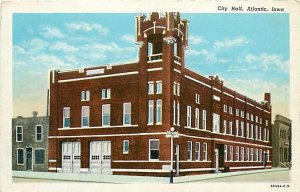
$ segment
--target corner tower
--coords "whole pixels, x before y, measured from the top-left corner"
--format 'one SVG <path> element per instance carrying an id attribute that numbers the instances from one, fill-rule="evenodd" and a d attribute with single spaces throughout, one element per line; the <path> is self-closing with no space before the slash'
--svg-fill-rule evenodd
<path id="1" fill-rule="evenodd" d="M 148 123 L 147 118 L 148 102 L 145 101 L 157 99 L 156 97 L 161 97 L 163 103 L 162 112 L 163 116 L 162 123 L 163 127 L 170 128 L 172 120 L 171 113 L 172 115 L 172 101 L 173 99 L 172 88 L 175 81 L 180 86 L 181 76 L 184 71 L 184 52 L 187 48 L 188 44 L 188 21 L 180 18 L 180 14 L 176 12 L 162 12 L 164 13 L 151 12 L 147 16 L 143 15 L 137 16 L 135 21 L 136 27 L 136 44 L 139 49 L 139 122 L 140 126 L 145 127 Z M 152 96 L 148 94 L 148 82 L 154 82 L 160 79 L 162 82 L 162 92 L 161 96 Z"/>

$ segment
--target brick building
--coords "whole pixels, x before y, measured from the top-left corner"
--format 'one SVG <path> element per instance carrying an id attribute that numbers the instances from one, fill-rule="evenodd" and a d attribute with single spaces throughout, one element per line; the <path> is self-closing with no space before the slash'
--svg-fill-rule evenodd
<path id="1" fill-rule="evenodd" d="M 136 44 L 139 50 L 139 60 L 132 63 L 100 66 L 66 71 L 54 70 L 50 71 L 50 112 L 49 149 L 49 171 L 68 172 L 87 172 L 109 174 L 155 175 L 169 175 L 165 165 L 170 165 L 170 139 L 166 137 L 166 132 L 173 126 L 179 133 L 179 138 L 174 139 L 174 168 L 177 175 L 196 174 L 214 172 L 217 163 L 220 171 L 224 170 L 224 166 L 229 166 L 231 171 L 271 167 L 271 146 L 269 137 L 271 130 L 271 97 L 269 93 L 265 93 L 264 101 L 260 103 L 255 101 L 228 88 L 217 76 L 205 77 L 185 68 L 185 52 L 188 46 L 188 21 L 180 18 L 179 13 L 151 13 L 147 16 L 136 16 Z"/>
<path id="2" fill-rule="evenodd" d="M 12 119 L 12 170 L 23 171 L 41 171 L 48 172 L 48 138 L 49 120 L 49 116 L 44 116 L 38 117 L 36 111 L 33 112 L 33 117 L 28 117 L 24 118 L 20 116 Z"/>
<path id="3" fill-rule="evenodd" d="M 273 167 L 287 167 L 289 166 L 291 155 L 290 157 L 291 147 L 291 139 L 290 141 L 291 135 L 291 120 L 281 115 L 276 115 L 275 118 L 274 123 L 272 126 L 272 143 L 273 159 L 272 164 L 273 162 Z"/>

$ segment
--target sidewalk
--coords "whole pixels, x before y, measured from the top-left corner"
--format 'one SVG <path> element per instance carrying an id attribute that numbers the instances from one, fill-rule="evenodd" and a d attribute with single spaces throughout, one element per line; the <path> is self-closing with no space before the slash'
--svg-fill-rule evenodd
<path id="1" fill-rule="evenodd" d="M 15 178 L 27 178 L 31 179 L 54 180 L 72 181 L 85 182 L 92 182 L 107 183 L 120 184 L 143 183 L 149 183 L 158 184 L 169 183 L 169 177 L 161 177 L 139 176 L 112 175 L 89 174 L 81 173 L 62 173 L 40 172 L 33 172 L 17 171 L 13 171 L 11 175 Z M 207 181 L 211 180 L 213 183 L 213 179 L 227 177 L 232 177 L 242 175 L 256 174 L 261 173 L 283 171 L 287 171 L 289 168 L 271 168 L 273 169 L 259 170 L 247 171 L 243 171 L 224 173 L 212 174 L 196 175 L 188 176 L 174 177 L 174 183 L 186 183 L 200 181 Z"/>

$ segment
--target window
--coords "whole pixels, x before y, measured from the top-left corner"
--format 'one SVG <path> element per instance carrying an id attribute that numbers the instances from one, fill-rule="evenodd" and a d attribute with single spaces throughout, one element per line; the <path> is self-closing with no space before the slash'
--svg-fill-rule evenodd
<path id="1" fill-rule="evenodd" d="M 148 103 L 148 123 L 149 125 L 153 125 L 153 110 L 154 112 L 153 108 L 154 102 L 153 100 L 149 100 Z"/>
<path id="2" fill-rule="evenodd" d="M 253 161 L 253 148 L 250 148 L 250 161 Z"/>
<path id="3" fill-rule="evenodd" d="M 162 82 L 160 81 L 156 81 L 156 94 L 161 94 L 162 92 Z"/>
<path id="4" fill-rule="evenodd" d="M 206 130 L 206 110 L 203 110 L 202 113 L 202 129 Z"/>
<path id="5" fill-rule="evenodd" d="M 228 134 L 232 135 L 232 127 L 233 123 L 231 122 L 229 122 L 229 133 Z"/>
<path id="6" fill-rule="evenodd" d="M 259 127 L 259 140 L 261 140 L 261 131 L 262 131 L 261 127 Z"/>
<path id="7" fill-rule="evenodd" d="M 148 94 L 154 94 L 154 83 L 152 82 L 148 82 Z"/>
<path id="8" fill-rule="evenodd" d="M 187 127 L 191 127 L 191 106 L 187 106 Z"/>
<path id="9" fill-rule="evenodd" d="M 123 140 L 123 154 L 128 154 L 129 152 L 129 140 Z"/>
<path id="10" fill-rule="evenodd" d="M 228 160 L 232 161 L 233 159 L 233 146 L 230 146 L 230 152 L 229 150 L 230 155 L 230 159 Z"/>
<path id="11" fill-rule="evenodd" d="M 245 122 L 241 121 L 241 136 L 244 137 L 244 123 Z"/>
<path id="12" fill-rule="evenodd" d="M 131 103 L 123 103 L 123 125 L 130 125 L 131 123 Z"/>
<path id="13" fill-rule="evenodd" d="M 262 124 L 262 118 L 260 116 L 260 124 Z"/>
<path id="14" fill-rule="evenodd" d="M 81 91 L 81 101 L 89 101 L 90 99 L 90 91 Z"/>
<path id="15" fill-rule="evenodd" d="M 255 122 L 258 123 L 258 116 L 255 116 Z"/>
<path id="16" fill-rule="evenodd" d="M 229 113 L 232 114 L 232 108 L 233 107 L 229 106 Z"/>
<path id="17" fill-rule="evenodd" d="M 240 156 L 241 154 L 240 158 L 240 161 L 244 161 L 244 147 L 241 147 Z"/>
<path id="18" fill-rule="evenodd" d="M 240 121 L 236 120 L 236 136 L 240 135 L 239 134 L 239 122 Z"/>
<path id="19" fill-rule="evenodd" d="M 181 84 L 177 83 L 177 95 L 180 96 L 180 85 Z"/>
<path id="20" fill-rule="evenodd" d="M 249 132 L 249 123 L 246 123 L 246 136 L 248 139 L 250 135 Z"/>
<path id="21" fill-rule="evenodd" d="M 148 42 L 148 56 L 151 56 L 153 53 L 153 44 L 150 42 Z"/>
<path id="22" fill-rule="evenodd" d="M 174 82 L 173 87 L 173 94 L 176 95 L 177 95 L 177 84 L 178 83 Z"/>
<path id="23" fill-rule="evenodd" d="M 18 148 L 17 151 L 17 165 L 23 165 L 24 163 L 24 149 L 22 149 Z"/>
<path id="24" fill-rule="evenodd" d="M 249 148 L 246 148 L 246 161 L 249 161 Z"/>
<path id="25" fill-rule="evenodd" d="M 195 101 L 197 104 L 200 104 L 200 94 L 197 94 L 196 92 Z"/>
<path id="26" fill-rule="evenodd" d="M 264 128 L 263 136 L 263 140 L 266 141 L 266 128 Z"/>
<path id="27" fill-rule="evenodd" d="M 16 126 L 16 142 L 23 142 L 23 126 Z"/>
<path id="28" fill-rule="evenodd" d="M 259 149 L 259 161 L 262 161 L 262 149 Z"/>
<path id="29" fill-rule="evenodd" d="M 223 122 L 224 132 L 225 135 L 227 132 L 227 121 L 225 119 Z"/>
<path id="30" fill-rule="evenodd" d="M 190 161 L 192 160 L 192 142 L 190 141 L 188 141 L 187 146 L 187 160 Z"/>
<path id="31" fill-rule="evenodd" d="M 266 141 L 269 141 L 269 129 L 265 130 L 267 131 L 266 136 Z"/>
<path id="32" fill-rule="evenodd" d="M 89 106 L 82 106 L 82 111 L 81 126 L 84 127 L 88 127 L 89 125 Z"/>
<path id="33" fill-rule="evenodd" d="M 70 107 L 64 107 L 63 110 L 63 127 L 65 128 L 70 127 Z"/>
<path id="34" fill-rule="evenodd" d="M 42 126 L 40 125 L 36 125 L 35 130 L 35 138 L 37 142 L 42 141 Z"/>
<path id="35" fill-rule="evenodd" d="M 105 104 L 103 105 L 102 106 L 102 126 L 110 126 L 110 104 Z"/>
<path id="36" fill-rule="evenodd" d="M 45 162 L 45 149 L 35 149 L 35 164 L 44 164 Z"/>
<path id="37" fill-rule="evenodd" d="M 251 121 L 253 121 L 253 114 L 251 114 Z"/>
<path id="38" fill-rule="evenodd" d="M 223 111 L 226 112 L 227 112 L 227 105 L 224 104 L 223 107 Z"/>
<path id="39" fill-rule="evenodd" d="M 239 161 L 239 146 L 236 146 L 236 155 L 235 160 L 238 161 Z"/>
<path id="40" fill-rule="evenodd" d="M 220 115 L 218 114 L 213 113 L 213 131 L 216 132 L 220 132 Z"/>
<path id="41" fill-rule="evenodd" d="M 200 144 L 201 143 L 197 142 L 195 144 L 195 160 L 199 161 L 200 159 Z"/>
<path id="42" fill-rule="evenodd" d="M 102 99 L 110 99 L 111 97 L 111 89 L 102 89 Z"/>
<path id="43" fill-rule="evenodd" d="M 203 161 L 207 161 L 207 143 L 203 143 Z"/>
<path id="44" fill-rule="evenodd" d="M 173 125 L 176 125 L 176 102 L 177 101 L 173 100 Z"/>
<path id="45" fill-rule="evenodd" d="M 248 121 L 249 119 L 249 113 L 246 113 L 246 117 Z"/>
<path id="46" fill-rule="evenodd" d="M 241 110 L 241 117 L 244 118 L 244 111 Z"/>
<path id="47" fill-rule="evenodd" d="M 195 128 L 199 129 L 199 108 L 196 108 L 195 111 Z"/>
<path id="48" fill-rule="evenodd" d="M 258 149 L 255 149 L 255 154 L 254 161 L 258 161 Z"/>
<path id="49" fill-rule="evenodd" d="M 271 161 L 270 160 L 269 156 L 270 157 L 269 153 L 270 155 L 269 150 L 267 150 L 267 161 Z"/>
<path id="50" fill-rule="evenodd" d="M 177 105 L 177 124 L 179 127 L 180 123 L 180 104 L 178 100 Z"/>
<path id="51" fill-rule="evenodd" d="M 159 160 L 159 139 L 150 139 L 149 142 L 149 160 Z"/>
<path id="52" fill-rule="evenodd" d="M 227 161 L 227 145 L 224 145 L 224 161 Z"/>
<path id="53" fill-rule="evenodd" d="M 255 125 L 255 138 L 253 139 L 258 139 L 258 127 L 259 126 Z"/>
<path id="54" fill-rule="evenodd" d="M 178 44 L 176 43 L 174 43 L 174 56 L 177 56 L 178 55 L 177 51 L 178 53 Z"/>
<path id="55" fill-rule="evenodd" d="M 251 137 L 253 140 L 253 133 L 254 129 L 253 128 L 253 124 L 251 124 L 250 139 Z"/>
<path id="56" fill-rule="evenodd" d="M 236 116 L 239 116 L 239 109 L 236 109 Z"/>
<path id="57" fill-rule="evenodd" d="M 160 99 L 159 98 L 156 102 L 156 124 L 162 124 L 162 100 Z"/>

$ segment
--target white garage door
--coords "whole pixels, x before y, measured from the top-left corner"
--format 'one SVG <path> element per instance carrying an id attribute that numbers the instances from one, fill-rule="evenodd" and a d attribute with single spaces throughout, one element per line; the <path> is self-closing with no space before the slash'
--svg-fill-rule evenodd
<path id="1" fill-rule="evenodd" d="M 111 174 L 111 142 L 109 141 L 94 141 L 90 143 L 90 172 L 92 173 L 107 174 Z"/>
<path id="2" fill-rule="evenodd" d="M 65 172 L 71 172 L 78 173 L 80 172 L 81 162 L 81 147 L 80 142 L 66 142 L 62 143 L 62 171 Z"/>

